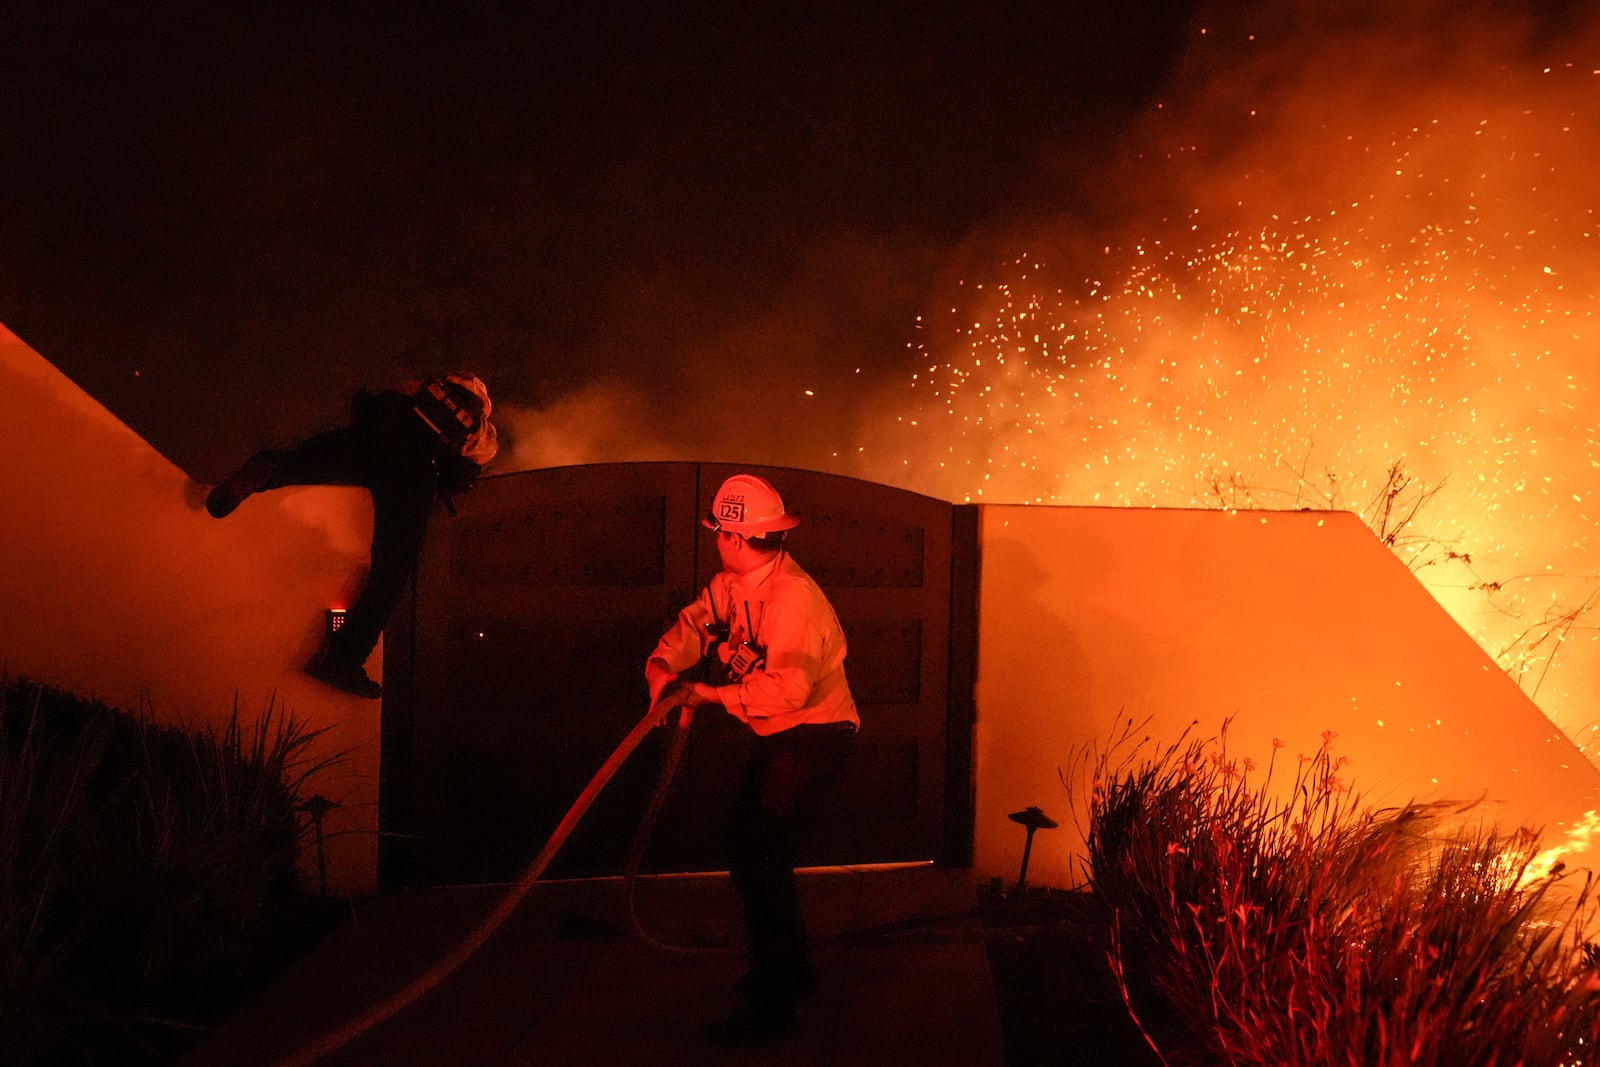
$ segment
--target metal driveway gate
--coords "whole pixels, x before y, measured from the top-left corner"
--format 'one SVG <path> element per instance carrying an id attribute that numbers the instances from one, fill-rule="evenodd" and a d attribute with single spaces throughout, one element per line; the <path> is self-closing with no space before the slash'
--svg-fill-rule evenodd
<path id="1" fill-rule="evenodd" d="M 749 470 L 771 478 L 801 522 L 788 547 L 833 601 L 850 645 L 846 671 L 864 721 L 854 759 L 823 820 L 827 828 L 800 858 L 808 865 L 933 859 L 958 866 L 971 862 L 971 742 L 976 582 L 976 511 L 872 483 L 801 470 L 686 463 L 642 463 L 553 468 L 486 478 L 463 500 L 459 517 L 436 519 L 410 596 L 386 631 L 380 799 L 380 880 L 385 887 L 515 880 L 591 777 L 646 711 L 643 662 L 666 626 L 718 567 L 714 538 L 698 525 L 723 477 Z M 722 833 L 747 730 L 729 717 L 709 710 L 697 714 L 683 760 L 646 852 L 646 870 L 715 870 L 724 867 Z M 619 873 L 660 770 L 668 731 L 657 731 L 630 758 L 569 840 L 546 877 Z"/>

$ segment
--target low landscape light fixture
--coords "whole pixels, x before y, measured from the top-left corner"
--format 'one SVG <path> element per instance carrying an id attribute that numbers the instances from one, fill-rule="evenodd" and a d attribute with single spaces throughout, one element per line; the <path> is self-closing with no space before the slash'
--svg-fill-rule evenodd
<path id="1" fill-rule="evenodd" d="M 1039 829 L 1047 829 L 1056 828 L 1058 824 L 1047 816 L 1039 807 L 1031 806 L 1023 810 L 1011 813 L 1007 818 L 1024 826 L 1027 831 L 1026 841 L 1016 890 L 1019 894 L 1025 889 L 1027 869 L 1035 832 Z"/>
<path id="2" fill-rule="evenodd" d="M 330 636 L 342 628 L 345 621 L 346 609 L 342 608 L 329 608 L 326 613 L 326 633 Z"/>

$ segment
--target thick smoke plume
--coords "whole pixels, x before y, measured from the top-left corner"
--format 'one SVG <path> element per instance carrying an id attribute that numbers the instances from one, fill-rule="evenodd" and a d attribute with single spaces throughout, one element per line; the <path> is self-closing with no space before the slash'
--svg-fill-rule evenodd
<path id="1" fill-rule="evenodd" d="M 1179 506 L 1337 507 L 1370 513 L 1387 498 L 1420 508 L 1395 545 L 1452 614 L 1583 747 L 1595 725 L 1600 666 L 1590 605 L 1600 586 L 1590 531 L 1600 502 L 1600 459 L 1593 430 L 1597 278 L 1593 184 L 1600 139 L 1600 32 L 1576 7 L 1514 17 L 1485 7 L 1421 3 L 1350 8 L 1332 15 L 1274 5 L 1194 22 L 1187 58 L 1143 121 L 1095 159 L 1064 159 L 1044 144 L 1032 203 L 958 246 L 888 244 L 822 234 L 788 287 L 758 313 L 706 318 L 663 351 L 663 363 L 692 369 L 605 396 L 584 393 L 522 422 L 521 464 L 674 458 L 746 460 L 839 471 L 958 501 Z"/>

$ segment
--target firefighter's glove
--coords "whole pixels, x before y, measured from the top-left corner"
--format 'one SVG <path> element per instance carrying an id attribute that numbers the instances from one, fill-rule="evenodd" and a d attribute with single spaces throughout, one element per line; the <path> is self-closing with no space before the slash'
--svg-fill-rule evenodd
<path id="1" fill-rule="evenodd" d="M 672 713 L 681 708 L 682 725 L 687 726 L 689 719 L 693 712 L 692 689 L 688 683 L 680 679 L 671 680 L 652 702 L 651 709 L 657 726 L 667 725 L 672 718 Z"/>

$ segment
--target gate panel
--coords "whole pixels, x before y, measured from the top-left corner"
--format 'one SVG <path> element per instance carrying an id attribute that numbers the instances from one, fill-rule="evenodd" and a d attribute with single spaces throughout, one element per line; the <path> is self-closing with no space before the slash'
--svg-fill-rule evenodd
<path id="1" fill-rule="evenodd" d="M 789 547 L 834 602 L 850 646 L 846 669 L 864 719 L 856 756 L 825 817 L 830 832 L 800 857 L 805 865 L 937 858 L 944 844 L 944 776 L 949 684 L 951 505 L 847 478 L 797 470 L 668 463 L 596 465 L 486 477 L 463 502 L 462 515 L 433 524 L 411 598 L 386 634 L 380 874 L 385 884 L 432 885 L 509 880 L 520 873 L 595 772 L 645 711 L 644 659 L 667 624 L 718 567 L 714 539 L 697 524 L 721 479 L 740 470 L 770 477 L 802 521 Z M 723 866 L 722 832 L 748 731 L 729 717 L 706 712 L 696 717 L 689 745 L 650 842 L 647 870 L 706 870 Z M 602 794 L 550 869 L 549 878 L 620 872 L 655 781 L 668 733 L 650 736 Z"/>

